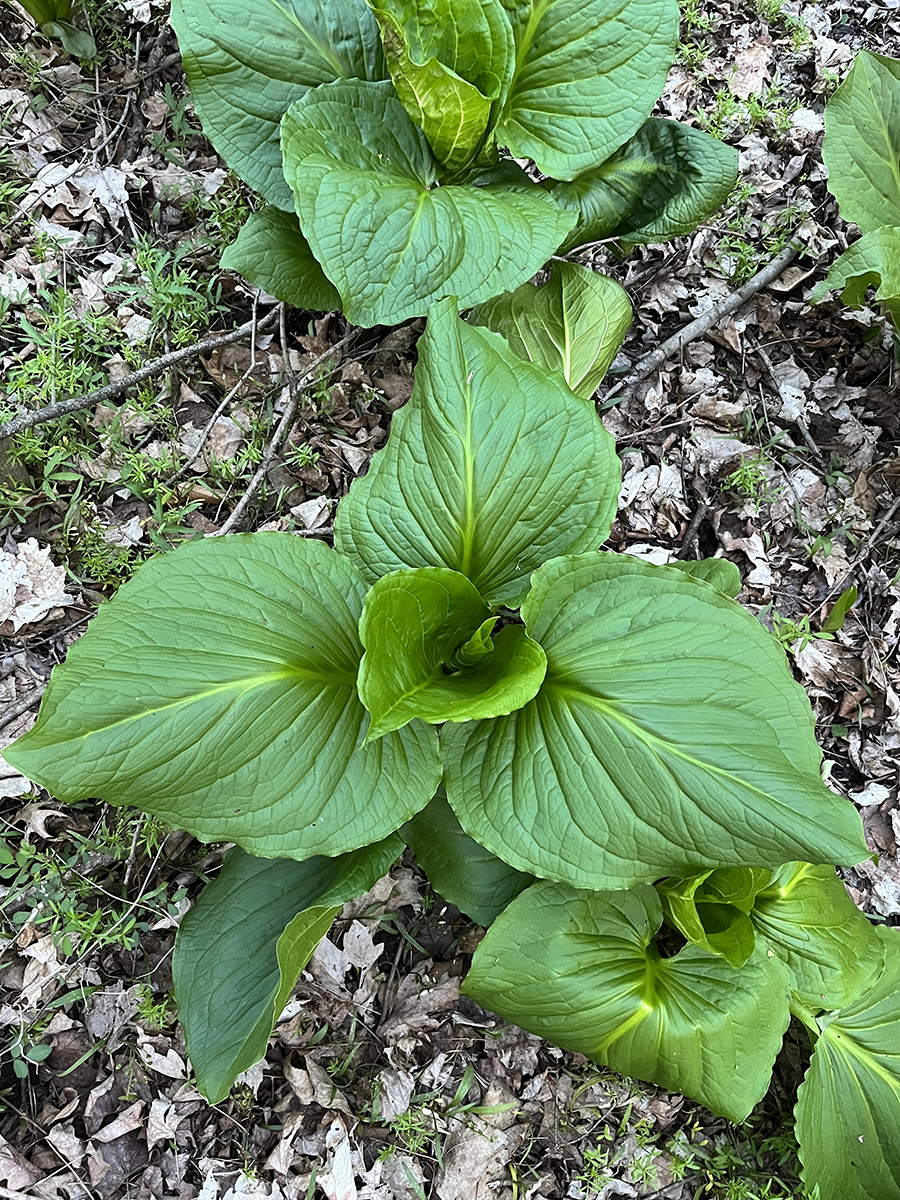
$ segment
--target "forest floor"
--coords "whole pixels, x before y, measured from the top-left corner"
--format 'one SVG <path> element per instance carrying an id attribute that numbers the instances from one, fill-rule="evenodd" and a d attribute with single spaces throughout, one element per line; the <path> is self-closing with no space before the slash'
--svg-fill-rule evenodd
<path id="1" fill-rule="evenodd" d="M 410 857 L 343 914 L 303 975 L 260 1063 L 222 1104 L 210 1108 L 194 1087 L 171 997 L 171 954 L 177 923 L 224 853 L 136 813 L 87 802 L 62 806 L 0 762 L 0 1043 L 0 1197 L 52 1200 L 231 1200 L 238 1197 L 362 1200 L 523 1200 L 530 1197 L 744 1200 L 800 1196 L 790 1110 L 808 1051 L 790 1032 L 768 1097 L 739 1129 L 676 1095 L 625 1080 L 484 1013 L 458 995 L 478 928 L 432 893 Z M 899 1 L 689 0 L 678 57 L 657 114 L 693 122 L 740 148 L 740 184 L 713 223 L 667 245 L 639 248 L 620 261 L 607 247 L 574 256 L 619 279 L 632 295 L 636 318 L 600 400 L 646 351 L 727 296 L 791 244 L 800 252 L 773 283 L 602 413 L 623 457 L 624 487 L 609 547 L 657 561 L 724 552 L 743 572 L 741 600 L 782 642 L 813 703 L 832 788 L 857 802 L 877 861 L 844 873 L 852 898 L 874 918 L 900 924 L 900 665 L 896 656 L 900 626 L 900 370 L 885 321 L 874 309 L 846 310 L 835 297 L 812 308 L 805 298 L 852 236 L 827 192 L 821 154 L 824 103 L 860 48 L 900 56 Z M 30 30 L 12 7 L 0 12 L 0 418 L 95 389 L 164 354 L 253 322 L 253 334 L 187 359 L 119 395 L 0 443 L 0 750 L 31 726 L 45 680 L 101 604 L 149 556 L 222 526 L 248 486 L 288 395 L 285 381 L 345 332 L 341 316 L 286 311 L 216 263 L 254 203 L 199 132 L 164 2 L 87 0 L 97 60 L 81 63 Z M 253 498 L 242 527 L 305 531 L 327 539 L 336 502 L 386 439 L 392 412 L 409 398 L 420 321 L 361 331 L 306 393 L 296 424 Z M 832 604 L 852 584 L 859 599 L 835 636 L 822 629 Z M 353 1167 L 343 1184 L 330 1169 L 326 1136 L 338 1129 Z"/>

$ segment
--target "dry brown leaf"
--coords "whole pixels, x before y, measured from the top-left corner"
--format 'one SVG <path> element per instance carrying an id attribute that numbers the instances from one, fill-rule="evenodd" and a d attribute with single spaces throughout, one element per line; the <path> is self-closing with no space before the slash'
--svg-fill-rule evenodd
<path id="1" fill-rule="evenodd" d="M 50 562 L 50 547 L 40 548 L 35 538 L 28 538 L 19 545 L 16 554 L 0 550 L 0 635 L 9 635 L 54 613 L 54 609 L 74 602 L 76 598 L 65 590 L 65 569 Z"/>
<path id="2" fill-rule="evenodd" d="M 729 90 L 735 95 L 746 100 L 752 95 L 762 96 L 768 76 L 768 69 L 773 53 L 771 43 L 766 39 L 759 39 L 735 55 L 732 75 L 728 79 Z"/>

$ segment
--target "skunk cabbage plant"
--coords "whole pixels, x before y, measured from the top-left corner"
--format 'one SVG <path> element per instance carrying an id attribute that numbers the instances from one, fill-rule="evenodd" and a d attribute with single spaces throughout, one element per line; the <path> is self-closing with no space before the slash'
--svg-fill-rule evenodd
<path id="1" fill-rule="evenodd" d="M 560 247 L 604 237 L 632 243 L 664 239 L 693 228 L 721 204 L 736 178 L 736 152 L 696 129 L 649 117 L 674 56 L 678 26 L 676 0 L 410 0 L 222 0 L 173 0 L 172 16 L 197 112 L 211 141 L 232 169 L 268 203 L 248 221 L 221 261 L 283 300 L 312 310 L 340 307 L 358 325 L 391 324 L 425 314 L 428 306 L 451 294 L 466 309 L 526 283 Z"/>
<path id="2" fill-rule="evenodd" d="M 600 551 L 616 511 L 621 476 L 612 441 L 590 403 L 569 390 L 563 372 L 517 355 L 496 332 L 461 321 L 454 296 L 432 308 L 421 340 L 412 399 L 394 418 L 389 441 L 338 507 L 334 547 L 277 531 L 195 541 L 148 561 L 100 612 L 51 679 L 36 726 L 4 754 L 15 767 L 65 800 L 92 796 L 140 807 L 201 838 L 236 843 L 179 930 L 174 966 L 176 998 L 197 1083 L 213 1103 L 225 1097 L 239 1073 L 259 1059 L 300 971 L 343 903 L 367 891 L 409 843 L 438 891 L 488 928 L 464 987 L 480 1004 L 600 1063 L 677 1090 L 740 1122 L 763 1096 L 791 1013 L 809 1030 L 815 1052 L 797 1104 L 804 1170 L 823 1200 L 899 1197 L 900 1037 L 898 934 L 874 930 L 850 900 L 832 865 L 858 863 L 867 853 L 857 812 L 823 784 L 811 709 L 778 644 L 735 600 L 739 572 L 723 558 L 655 567 L 627 555 Z M 553 291 L 521 324 L 523 345 L 553 312 Z M 671 931 L 685 944 L 673 955 Z"/>
<path id="3" fill-rule="evenodd" d="M 829 289 L 842 288 L 842 301 L 852 307 L 860 307 L 870 286 L 875 288 L 875 299 L 883 305 L 896 330 L 900 330 L 900 60 L 860 50 L 847 77 L 826 105 L 823 157 L 829 172 L 828 188 L 837 201 L 843 218 L 858 225 L 863 234 L 833 263 L 825 280 L 812 292 L 811 301 L 821 300 Z"/>

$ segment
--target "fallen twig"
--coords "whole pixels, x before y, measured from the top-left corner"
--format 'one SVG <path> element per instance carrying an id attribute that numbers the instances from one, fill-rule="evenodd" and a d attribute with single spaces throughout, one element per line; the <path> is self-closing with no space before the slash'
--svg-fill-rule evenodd
<path id="1" fill-rule="evenodd" d="M 6 707 L 0 715 L 0 731 L 21 716 L 39 703 L 46 686 L 41 686 L 17 701 Z"/>
<path id="2" fill-rule="evenodd" d="M 213 536 L 222 536 L 231 532 L 239 525 L 256 493 L 262 484 L 276 454 L 289 434 L 294 422 L 302 393 L 303 385 L 314 376 L 319 366 L 327 359 L 343 347 L 354 337 L 356 332 L 355 327 L 316 359 L 297 377 L 290 376 L 289 399 L 275 432 L 265 449 L 258 467 L 252 479 L 224 524 Z M 285 353 L 285 364 L 289 359 Z"/>
<path id="3" fill-rule="evenodd" d="M 260 331 L 275 323 L 279 310 L 275 310 L 257 324 L 252 319 L 229 333 L 206 339 L 187 347 L 166 354 L 117 381 L 108 384 L 82 396 L 50 404 L 39 410 L 22 412 L 0 427 L 0 441 L 29 428 L 116 398 L 133 386 L 195 356 L 229 345 L 241 339 L 254 330 Z"/>
<path id="4" fill-rule="evenodd" d="M 704 335 L 724 318 L 744 305 L 748 300 L 778 277 L 782 272 L 800 253 L 800 247 L 789 246 L 745 284 L 669 338 L 653 351 L 643 357 L 629 374 L 601 397 L 601 403 L 605 408 L 615 396 L 619 402 L 628 397 L 639 385 L 668 359 L 679 352 L 690 342 Z"/>

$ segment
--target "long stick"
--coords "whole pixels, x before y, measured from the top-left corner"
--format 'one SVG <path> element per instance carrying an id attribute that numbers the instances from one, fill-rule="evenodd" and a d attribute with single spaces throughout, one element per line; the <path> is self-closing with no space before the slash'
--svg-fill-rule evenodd
<path id="1" fill-rule="evenodd" d="M 229 333 L 210 338 L 179 350 L 173 351 L 147 364 L 121 379 L 78 397 L 50 404 L 36 411 L 23 411 L 0 427 L 0 441 L 29 428 L 116 398 L 133 386 L 195 356 L 232 344 L 253 331 L 255 322 L 251 320 Z M 277 309 L 265 317 L 257 326 L 258 330 L 262 330 L 275 322 L 279 313 Z"/>
<path id="2" fill-rule="evenodd" d="M 726 316 L 740 308 L 753 296 L 779 276 L 782 272 L 800 253 L 799 247 L 789 246 L 745 284 L 692 322 L 684 327 L 639 361 L 636 367 L 621 381 L 599 398 L 604 407 L 615 397 L 619 397 L 619 401 L 628 397 L 640 383 L 656 370 L 669 358 L 678 353 L 690 342 L 704 335 Z"/>

